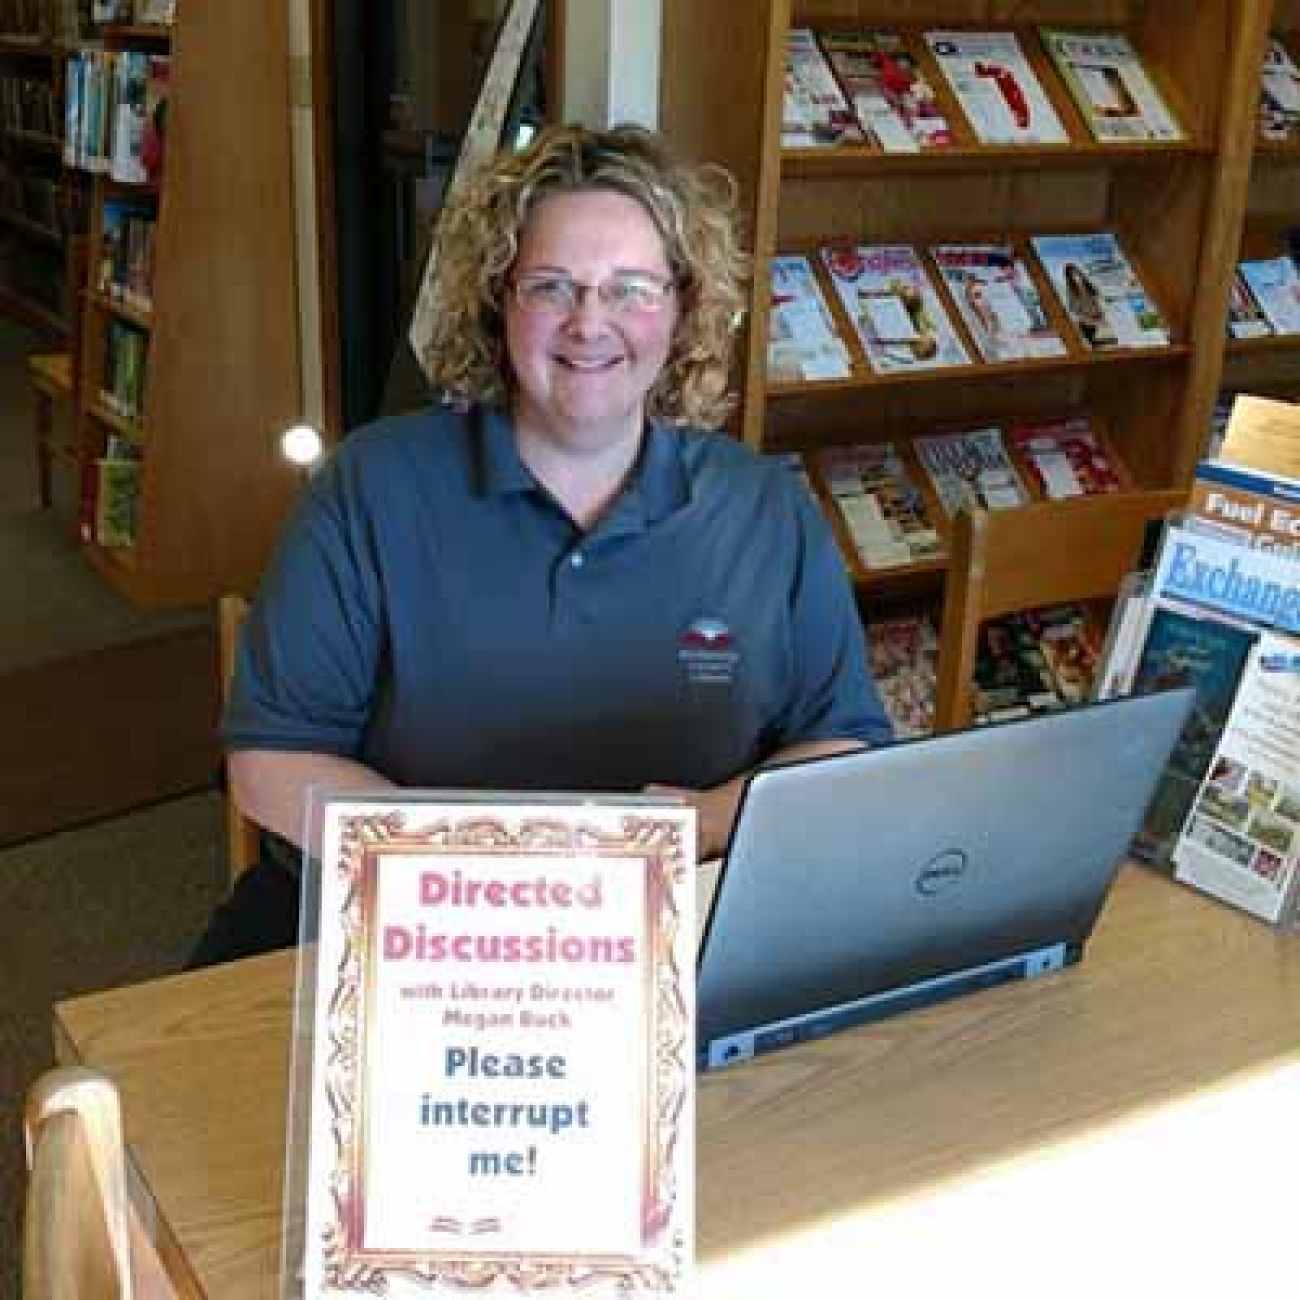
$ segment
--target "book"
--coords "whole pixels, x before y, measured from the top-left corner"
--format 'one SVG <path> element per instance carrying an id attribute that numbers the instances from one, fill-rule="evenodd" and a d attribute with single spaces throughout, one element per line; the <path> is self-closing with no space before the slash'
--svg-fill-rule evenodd
<path id="1" fill-rule="evenodd" d="M 952 517 L 964 506 L 974 505 L 989 509 L 1013 508 L 1026 502 L 1028 497 L 1005 448 L 1000 431 L 995 426 L 971 431 L 917 437 L 913 443 L 919 460 L 931 479 L 944 510 Z"/>
<path id="2" fill-rule="evenodd" d="M 165 55 L 148 55 L 147 62 L 145 112 L 145 122 L 141 150 L 142 161 L 148 180 L 155 181 L 160 177 L 165 163 L 166 125 L 170 87 L 170 57 Z"/>
<path id="3" fill-rule="evenodd" d="M 836 80 L 813 32 L 808 28 L 791 27 L 787 34 L 782 123 L 782 146 L 786 148 L 803 147 L 820 147 L 849 143 L 864 143 L 866 137 Z"/>
<path id="4" fill-rule="evenodd" d="M 1185 136 L 1151 79 L 1136 49 L 1124 32 L 1116 30 L 1069 30 L 1044 26 L 1039 30 L 1044 43 L 1096 140 L 1103 142 L 1128 142 L 1148 140 L 1179 140 Z"/>
<path id="5" fill-rule="evenodd" d="M 987 144 L 1068 144 L 1070 138 L 1013 31 L 957 31 L 926 31 L 925 38 L 979 140 Z"/>
<path id="6" fill-rule="evenodd" d="M 924 499 L 892 443 L 823 449 L 816 454 L 815 463 L 864 568 L 879 570 L 940 558 L 944 552 L 943 540 L 927 516 Z"/>
<path id="7" fill-rule="evenodd" d="M 1272 330 L 1278 334 L 1300 334 L 1300 272 L 1291 257 L 1283 255 L 1275 258 L 1243 261 L 1238 265 L 1238 274 L 1259 306 Z"/>
<path id="8" fill-rule="evenodd" d="M 932 733 L 936 688 L 937 634 L 931 620 L 923 615 L 868 620 L 866 627 L 866 641 L 871 672 L 883 705 L 893 726 L 896 739 L 916 738 Z"/>
<path id="9" fill-rule="evenodd" d="M 883 374 L 970 364 L 969 358 L 914 248 L 902 245 L 827 248 L 821 254 L 845 310 L 853 324 L 872 368 Z"/>
<path id="10" fill-rule="evenodd" d="M 1250 629 L 1165 602 L 1153 609 L 1131 688 L 1137 694 L 1187 685 L 1196 689 L 1193 708 L 1159 780 L 1133 846 L 1136 854 L 1146 860 L 1168 865 L 1174 842 L 1184 824 L 1209 765 L 1233 699 L 1248 654 L 1257 636 Z"/>
<path id="11" fill-rule="evenodd" d="M 1077 416 L 1051 420 L 1023 421 L 1012 425 L 1007 432 L 1007 440 L 1012 450 L 1021 457 L 1033 484 L 1045 498 L 1055 499 L 1112 492 L 1122 489 L 1121 480 L 1087 417 Z"/>
<path id="12" fill-rule="evenodd" d="M 1227 325 L 1228 334 L 1231 339 L 1265 337 L 1273 335 L 1273 328 L 1238 267 L 1234 274 L 1230 287 L 1229 310 Z"/>
<path id="13" fill-rule="evenodd" d="M 1054 289 L 1085 345 L 1095 349 L 1165 346 L 1169 343 L 1169 331 L 1159 310 L 1142 285 L 1114 235 L 1106 232 L 1084 235 L 1035 236 L 1031 241 Z"/>
<path id="14" fill-rule="evenodd" d="M 994 362 L 1063 355 L 1067 351 L 1064 342 L 1053 328 L 1030 272 L 1011 246 L 999 244 L 945 244 L 932 247 L 930 253 L 984 361 Z"/>
<path id="15" fill-rule="evenodd" d="M 768 326 L 768 379 L 775 381 L 810 381 L 850 377 L 851 363 L 847 346 L 840 336 L 808 258 L 801 256 L 775 256 L 771 263 L 772 302 Z"/>
<path id="16" fill-rule="evenodd" d="M 114 67 L 114 115 L 109 166 L 109 174 L 113 180 L 126 183 L 140 183 L 147 179 L 143 158 L 143 151 L 146 121 L 146 87 L 148 72 L 148 58 L 143 52 L 121 51 L 117 55 Z"/>
<path id="17" fill-rule="evenodd" d="M 1271 922 L 1294 922 L 1300 857 L 1300 641 L 1265 632 L 1251 649 L 1233 702 L 1187 818 L 1172 849 L 1175 878 Z"/>
<path id="18" fill-rule="evenodd" d="M 1218 461 L 1202 461 L 1197 467 L 1190 489 L 1187 509 L 1190 516 L 1203 519 L 1226 534 L 1238 537 L 1248 546 L 1282 553 L 1300 559 L 1300 480 L 1250 470 Z"/>
<path id="19" fill-rule="evenodd" d="M 1285 141 L 1300 137 L 1300 70 L 1285 45 L 1277 37 L 1271 37 L 1266 48 L 1262 67 L 1258 116 L 1260 135 L 1264 140 Z"/>
<path id="20" fill-rule="evenodd" d="M 914 152 L 947 147 L 955 143 L 951 126 L 938 103 L 935 92 L 899 33 L 879 30 L 835 28 L 821 33 L 820 38 L 825 54 L 869 139 L 886 152 Z"/>

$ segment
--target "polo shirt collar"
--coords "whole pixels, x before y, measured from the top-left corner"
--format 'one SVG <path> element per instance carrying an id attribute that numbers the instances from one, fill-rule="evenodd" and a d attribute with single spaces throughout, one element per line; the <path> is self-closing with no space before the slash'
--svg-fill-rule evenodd
<path id="1" fill-rule="evenodd" d="M 627 488 L 595 530 L 603 536 L 641 531 L 686 505 L 690 497 L 689 478 L 683 461 L 681 440 L 667 426 L 652 424 L 648 427 L 639 459 Z M 483 495 L 500 496 L 537 490 L 537 481 L 519 456 L 509 415 L 500 409 L 481 406 L 475 410 L 478 427 L 478 488 Z"/>

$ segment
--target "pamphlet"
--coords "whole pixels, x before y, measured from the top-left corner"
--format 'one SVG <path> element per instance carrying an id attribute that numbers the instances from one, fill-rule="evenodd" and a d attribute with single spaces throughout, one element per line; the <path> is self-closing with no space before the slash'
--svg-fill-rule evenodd
<path id="1" fill-rule="evenodd" d="M 822 250 L 823 260 L 873 369 L 882 374 L 965 365 L 971 363 L 916 252 L 911 246 L 892 245 L 830 248 Z"/>
<path id="2" fill-rule="evenodd" d="M 1024 145 L 1069 144 L 1069 137 L 1013 31 L 947 31 L 929 31 L 924 36 L 962 106 L 978 139 L 983 143 Z"/>
<path id="3" fill-rule="evenodd" d="M 1265 633 L 1251 650 L 1235 698 L 1189 816 L 1173 850 L 1176 878 L 1273 923 L 1294 918 L 1297 886 L 1297 863 L 1300 858 L 1300 640 Z"/>
<path id="4" fill-rule="evenodd" d="M 869 620 L 866 628 L 868 652 L 872 675 L 883 705 L 893 725 L 896 739 L 914 738 L 932 733 L 936 690 L 937 634 L 930 619 L 922 615 Z"/>
<path id="5" fill-rule="evenodd" d="M 1273 328 L 1238 267 L 1235 272 L 1230 287 L 1229 310 L 1227 326 L 1229 337 L 1236 339 L 1266 337 L 1273 334 Z"/>
<path id="6" fill-rule="evenodd" d="M 1239 264 L 1238 272 L 1272 328 L 1278 334 L 1300 334 L 1300 273 L 1291 257 L 1286 255 L 1268 259 L 1243 261 Z"/>
<path id="7" fill-rule="evenodd" d="M 1182 139 L 1184 134 L 1152 82 L 1128 36 L 1120 31 L 1077 31 L 1046 27 L 1040 29 L 1044 42 L 1096 139 L 1103 142 L 1122 142 Z"/>
<path id="8" fill-rule="evenodd" d="M 1061 302 L 1086 346 L 1097 349 L 1166 346 L 1169 342 L 1169 331 L 1158 309 L 1142 285 L 1113 234 L 1101 233 L 1086 235 L 1035 236 L 1031 241 Z"/>
<path id="9" fill-rule="evenodd" d="M 1300 69 L 1283 42 L 1276 37 L 1271 37 L 1265 52 L 1261 76 L 1259 115 L 1260 136 L 1265 140 L 1284 141 L 1300 137 Z"/>
<path id="10" fill-rule="evenodd" d="M 1119 491 L 1123 484 L 1086 415 L 1054 420 L 1026 421 L 1011 426 L 1007 436 L 1012 449 L 1022 457 L 1035 485 L 1043 496 L 1054 499 Z"/>

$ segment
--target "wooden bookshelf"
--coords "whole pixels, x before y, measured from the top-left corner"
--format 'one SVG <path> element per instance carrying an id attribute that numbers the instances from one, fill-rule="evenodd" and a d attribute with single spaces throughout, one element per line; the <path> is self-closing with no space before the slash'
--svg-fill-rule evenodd
<path id="1" fill-rule="evenodd" d="M 141 459 L 134 543 L 105 546 L 95 534 L 93 488 L 83 499 L 83 541 L 93 566 L 128 599 L 147 607 L 199 604 L 255 584 L 302 477 L 279 455 L 279 433 L 298 418 L 300 401 L 289 114 L 288 18 L 283 0 L 264 5 L 228 7 L 179 4 L 173 28 L 118 26 L 103 30 L 105 49 L 170 57 L 165 154 L 160 173 L 137 185 L 94 175 L 90 208 L 89 270 L 80 331 L 79 435 L 86 460 L 93 466 L 114 434 L 139 444 Z M 100 281 L 106 205 L 128 200 L 153 217 L 152 311 L 105 291 Z M 140 417 L 125 418 L 103 401 L 106 349 L 114 327 L 137 330 L 144 343 L 144 376 Z"/>
<path id="2" fill-rule="evenodd" d="M 734 430 L 755 449 L 810 452 L 827 445 L 906 440 L 930 432 L 1081 414 L 1091 416 L 1132 490 L 1184 485 L 1202 452 L 1229 352 L 1225 341 L 1228 297 L 1250 193 L 1257 208 L 1267 181 L 1251 180 L 1260 67 L 1267 33 L 1278 17 L 1268 0 L 922 0 L 663 0 L 663 128 L 691 155 L 723 163 L 737 178 L 754 258 L 751 300 L 736 378 L 740 402 Z M 992 236 L 1022 247 L 1032 234 L 1113 232 L 1170 326 L 1170 347 L 1090 352 L 1064 324 L 1065 356 L 882 376 L 867 368 L 852 328 L 839 330 L 853 355 L 851 380 L 769 383 L 766 362 L 772 257 L 842 243 L 914 245 L 984 242 Z M 1014 30 L 1071 139 L 1067 145 L 980 145 L 933 62 L 921 56 L 955 133 L 952 147 L 917 153 L 886 153 L 867 145 L 782 149 L 781 128 L 786 38 L 792 26 L 822 30 L 840 26 L 919 32 L 962 27 Z M 1039 26 L 1124 28 L 1185 134 L 1176 142 L 1110 144 L 1095 140 L 1036 34 Z M 849 562 L 868 610 L 915 597 L 926 574 L 866 571 Z M 1300 222 L 1300 148 L 1286 148 L 1268 159 L 1285 212 Z M 1056 326 L 1064 315 L 1031 256 L 1026 258 Z M 1287 24 L 1300 31 L 1300 0 L 1276 0 Z M 928 575 L 930 601 L 939 601 L 946 565 L 936 564 Z M 824 295 L 841 328 L 846 322 L 823 277 Z M 960 336 L 967 335 L 936 277 L 932 275 Z"/>

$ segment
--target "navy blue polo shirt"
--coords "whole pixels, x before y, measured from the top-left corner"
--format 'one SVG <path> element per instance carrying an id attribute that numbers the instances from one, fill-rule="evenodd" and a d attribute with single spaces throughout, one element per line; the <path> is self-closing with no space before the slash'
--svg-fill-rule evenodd
<path id="1" fill-rule="evenodd" d="M 843 567 L 824 521 L 794 476 L 722 435 L 651 426 L 628 488 L 596 526 L 584 534 L 520 461 L 506 414 L 436 408 L 374 425 L 348 438 L 314 477 L 278 548 L 248 622 L 222 732 L 228 748 L 316 751 L 358 759 L 403 786 L 634 791 L 653 781 L 705 788 L 732 777 L 786 744 L 836 736 L 880 742 L 891 734 L 866 666 L 862 632 Z"/>

